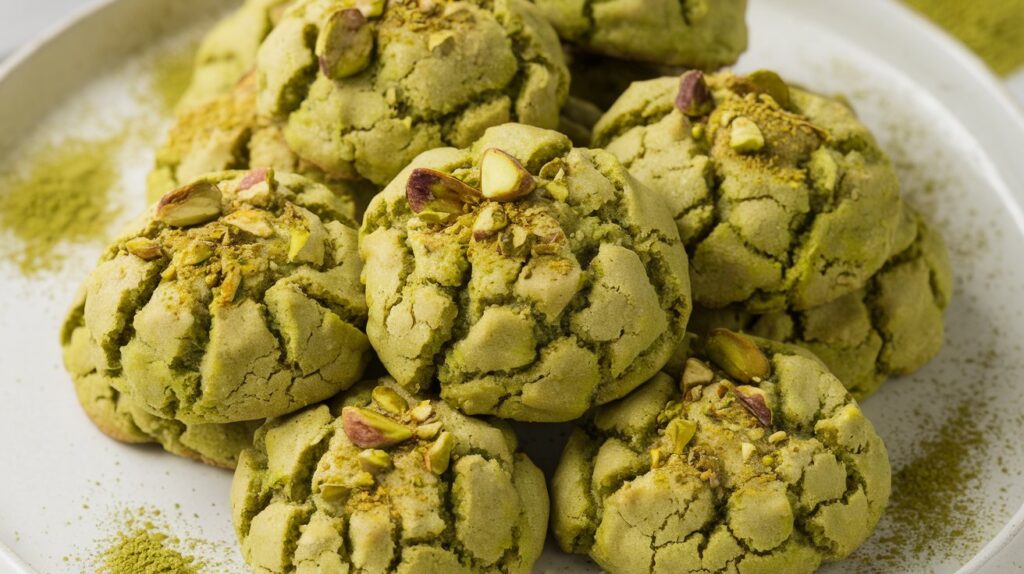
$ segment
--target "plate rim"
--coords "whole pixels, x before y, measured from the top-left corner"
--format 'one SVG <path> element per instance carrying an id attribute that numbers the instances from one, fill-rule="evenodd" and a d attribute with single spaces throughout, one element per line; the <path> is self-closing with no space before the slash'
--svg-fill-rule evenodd
<path id="1" fill-rule="evenodd" d="M 1024 139 L 1024 109 L 1011 94 L 1003 79 L 998 76 L 974 53 L 943 29 L 898 0 L 864 0 L 854 3 L 842 0 L 767 0 L 791 8 L 796 5 L 811 5 L 817 10 L 830 12 L 833 16 L 837 13 L 867 13 L 877 9 L 874 20 L 888 22 L 887 26 L 899 27 L 905 35 L 937 49 L 941 57 L 957 67 L 973 85 L 994 102 L 999 109 L 989 109 L 988 114 L 1002 114 L 999 130 L 1015 131 L 1020 142 Z M 5 83 L 18 69 L 29 65 L 57 40 L 92 19 L 102 19 L 104 13 L 119 4 L 140 0 L 89 0 L 17 48 L 0 63 L 0 84 Z M 1024 185 L 1011 186 L 1012 181 L 1024 184 L 1024 162 L 1017 169 L 1012 163 L 996 160 L 986 148 L 981 154 L 997 176 L 992 179 L 1000 184 L 996 190 L 1009 210 L 1020 234 L 1024 237 Z M 1024 504 L 1022 504 L 995 536 L 991 539 L 968 561 L 958 569 L 958 573 L 978 572 L 1005 551 L 1012 551 L 1010 544 L 1024 529 Z M 37 572 L 24 562 L 13 549 L 0 541 L 0 566 L 20 574 L 32 574 Z M 958 120 L 968 132 L 981 143 L 991 138 L 993 132 L 977 131 L 962 116 Z"/>
<path id="2" fill-rule="evenodd" d="M 995 101 L 998 107 L 987 110 L 986 115 L 1002 114 L 998 127 L 1008 134 L 1015 132 L 1017 141 L 1024 141 L 1024 107 L 1014 99 L 1004 81 L 991 70 L 980 57 L 944 29 L 898 0 L 863 0 L 853 3 L 842 0 L 806 0 L 799 4 L 813 6 L 819 11 L 848 16 L 871 14 L 873 22 L 886 22 L 889 27 L 899 27 L 906 37 L 915 36 L 920 48 L 930 45 L 942 55 L 934 60 L 947 60 L 965 72 L 968 86 L 977 89 Z M 995 189 L 1020 234 L 1024 237 L 1024 161 L 1017 164 L 1000 161 L 987 147 L 981 150 L 987 169 L 994 172 L 992 179 L 997 185 Z M 1014 551 L 1010 544 L 1024 532 L 1024 502 L 994 536 L 977 553 L 957 569 L 957 574 L 983 572 L 984 567 L 997 558 Z M 962 127 L 980 144 L 992 142 L 997 134 L 993 131 L 980 130 L 967 118 L 950 110 Z M 945 106 L 942 93 L 932 92 L 933 96 Z M 787 0 L 772 0 L 779 4 L 792 4 Z"/>

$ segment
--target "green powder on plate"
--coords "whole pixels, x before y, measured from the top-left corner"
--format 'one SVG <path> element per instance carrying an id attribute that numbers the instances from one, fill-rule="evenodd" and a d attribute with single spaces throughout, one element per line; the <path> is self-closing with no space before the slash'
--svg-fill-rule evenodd
<path id="1" fill-rule="evenodd" d="M 123 139 L 120 135 L 97 141 L 72 139 L 57 145 L 45 147 L 27 158 L 29 165 L 18 174 L 8 173 L 0 175 L 0 231 L 12 234 L 17 240 L 0 242 L 0 258 L 15 263 L 26 276 L 58 268 L 64 257 L 59 249 L 63 244 L 98 242 L 106 238 L 108 224 L 118 215 L 119 208 L 114 199 L 119 177 L 115 160 Z"/>
<path id="2" fill-rule="evenodd" d="M 908 4 L 921 12 L 956 36 L 988 63 L 991 68 L 1001 75 L 1009 74 L 1024 64 L 1024 0 L 905 0 Z"/>
<path id="3" fill-rule="evenodd" d="M 128 533 L 122 533 L 117 536 L 112 546 L 103 553 L 98 574 L 196 574 L 199 567 L 194 558 L 182 554 L 172 547 L 178 541 L 167 535 L 157 531 L 151 525 Z"/>
<path id="4" fill-rule="evenodd" d="M 889 570 L 897 566 L 941 556 L 972 554 L 971 550 L 982 542 L 977 533 L 980 501 L 976 492 L 976 484 L 981 474 L 978 461 L 985 460 L 989 447 L 985 425 L 986 414 L 979 405 L 966 401 L 958 407 L 934 435 L 922 441 L 915 452 L 916 457 L 895 471 L 892 480 L 893 490 L 887 514 L 893 525 L 893 529 L 880 539 L 882 551 L 875 559 L 876 565 L 887 565 Z"/>

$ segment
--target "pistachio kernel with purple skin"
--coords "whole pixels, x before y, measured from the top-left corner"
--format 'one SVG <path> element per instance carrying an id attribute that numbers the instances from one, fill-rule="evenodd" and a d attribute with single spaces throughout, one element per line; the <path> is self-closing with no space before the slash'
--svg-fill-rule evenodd
<path id="1" fill-rule="evenodd" d="M 445 223 L 465 213 L 467 206 L 479 203 L 481 199 L 480 191 L 447 174 L 427 168 L 417 168 L 410 174 L 406 187 L 406 197 L 410 209 L 421 218 L 431 223 Z"/>
<path id="2" fill-rule="evenodd" d="M 165 194 L 160 200 L 156 208 L 154 219 L 171 227 L 187 227 L 208 222 L 220 216 L 222 209 L 222 193 L 218 186 L 209 182 L 199 181 L 185 185 Z"/>
<path id="3" fill-rule="evenodd" d="M 763 396 L 759 394 L 746 394 L 734 388 L 733 393 L 741 405 L 765 428 L 771 428 L 773 420 L 773 415 L 771 410 L 767 405 Z"/>
<path id="4" fill-rule="evenodd" d="M 240 192 L 248 190 L 259 184 L 264 183 L 270 184 L 273 180 L 273 172 L 272 168 L 260 167 L 249 170 L 238 185 L 238 191 Z"/>
<path id="5" fill-rule="evenodd" d="M 675 106 L 682 114 L 692 118 L 705 116 L 713 110 L 714 102 L 709 88 L 702 72 L 698 70 L 690 70 L 680 75 L 680 87 L 675 102 Z"/>
<path id="6" fill-rule="evenodd" d="M 333 13 L 324 25 L 319 34 L 316 47 L 321 72 L 330 79 L 338 80 L 355 75 L 362 71 L 369 65 L 374 45 L 374 37 L 372 29 L 363 13 L 357 8 L 347 8 Z"/>
<path id="7" fill-rule="evenodd" d="M 405 426 L 383 415 L 368 409 L 356 407 L 344 407 L 342 413 L 342 423 L 344 432 L 351 442 L 358 447 L 374 449 L 390 446 L 404 442 L 413 436 L 412 430 Z"/>

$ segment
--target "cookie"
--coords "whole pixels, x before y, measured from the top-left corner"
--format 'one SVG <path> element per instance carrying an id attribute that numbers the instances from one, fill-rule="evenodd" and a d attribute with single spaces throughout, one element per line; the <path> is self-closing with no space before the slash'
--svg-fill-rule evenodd
<path id="1" fill-rule="evenodd" d="M 578 417 L 591 406 L 619 398 L 658 372 L 682 339 L 690 310 L 687 260 L 674 225 L 660 197 L 643 188 L 605 151 L 573 148 L 568 138 L 560 133 L 515 123 L 491 128 L 469 149 L 440 148 L 419 156 L 369 205 L 360 234 L 369 317 L 366 332 L 387 370 L 402 385 L 415 390 L 430 388 L 438 380 L 442 397 L 467 414 L 488 414 L 524 421 L 565 421 Z"/>
<path id="2" fill-rule="evenodd" d="M 941 349 L 944 333 L 943 316 L 952 296 L 952 274 L 945 244 L 939 234 L 929 226 L 923 216 L 904 205 L 907 220 L 897 242 L 899 251 L 870 279 L 865 287 L 824 305 L 803 311 L 788 311 L 757 315 L 735 308 L 713 310 L 696 307 L 689 327 L 692 332 L 705 333 L 718 326 L 743 331 L 756 336 L 799 345 L 813 351 L 859 400 L 871 395 L 891 376 L 913 373 L 931 360 Z"/>
<path id="3" fill-rule="evenodd" d="M 734 63 L 747 47 L 746 0 L 704 0 L 680 2 L 672 0 L 531 0 L 553 24 L 564 41 L 580 50 L 621 59 L 663 65 L 713 69 Z"/>
<path id="4" fill-rule="evenodd" d="M 726 72 L 708 76 L 694 70 L 679 76 L 634 83 L 594 127 L 594 144 L 614 154 L 636 178 L 665 199 L 690 256 L 694 302 L 710 309 L 738 305 L 753 313 L 814 308 L 862 288 L 894 253 L 902 211 L 898 181 L 887 156 L 845 103 L 790 86 L 770 70 L 741 76 Z"/>
<path id="5" fill-rule="evenodd" d="M 149 413 L 188 424 L 231 423 L 285 414 L 329 397 L 357 382 L 373 354 L 363 330 L 366 312 L 351 205 L 326 188 L 295 175 L 255 170 L 208 175 L 168 194 L 106 249 L 65 322 L 62 339 L 73 378 L 99 375 Z"/>
<path id="6" fill-rule="evenodd" d="M 529 573 L 543 549 L 550 506 L 544 476 L 518 448 L 514 432 L 503 423 L 490 423 L 459 414 L 441 401 L 423 400 L 404 391 L 390 379 L 357 385 L 327 405 L 314 406 L 287 417 L 271 420 L 256 433 L 255 447 L 243 453 L 231 489 L 232 515 L 245 560 L 256 572 L 275 573 L 347 572 L 420 574 Z"/>
<path id="7" fill-rule="evenodd" d="M 816 358 L 801 349 L 753 339 L 725 330 L 717 330 L 695 345 L 680 381 L 661 373 L 623 400 L 599 408 L 572 433 L 552 481 L 553 531 L 564 551 L 587 554 L 611 574 L 687 572 L 813 572 L 821 563 L 846 557 L 870 536 L 890 496 L 891 470 L 885 446 L 853 398 Z"/>
<path id="8" fill-rule="evenodd" d="M 556 33 L 531 4 L 521 0 L 504 0 L 486 3 L 451 1 L 388 2 L 377 0 L 355 3 L 337 0 L 302 0 L 291 6 L 260 48 L 257 60 L 260 114 L 281 123 L 287 144 L 298 156 L 336 178 L 365 179 L 383 187 L 419 153 L 439 146 L 468 146 L 488 128 L 511 120 L 553 129 L 558 125 L 560 109 L 568 93 L 569 78 Z"/>

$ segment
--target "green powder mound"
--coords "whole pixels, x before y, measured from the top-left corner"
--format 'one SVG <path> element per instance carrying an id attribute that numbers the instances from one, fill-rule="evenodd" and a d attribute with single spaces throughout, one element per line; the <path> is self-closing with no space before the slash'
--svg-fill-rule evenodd
<path id="1" fill-rule="evenodd" d="M 193 557 L 184 555 L 171 547 L 177 540 L 167 535 L 148 528 L 144 528 L 128 533 L 122 533 L 118 535 L 113 545 L 102 554 L 102 564 L 97 574 L 193 574 L 199 572 L 199 566 Z"/>
<path id="2" fill-rule="evenodd" d="M 1005 75 L 1024 65 L 1024 42 L 1020 41 L 1020 34 L 1024 27 L 1024 0 L 978 0 L 967 2 L 960 0 L 906 0 L 907 4 L 918 10 L 957 37 L 976 53 L 998 74 Z"/>
<path id="3" fill-rule="evenodd" d="M 193 75 L 192 70 L 196 49 L 196 45 L 190 45 L 184 48 L 173 50 L 159 56 L 153 63 L 153 68 L 151 74 L 151 91 L 157 98 L 160 105 L 160 109 L 169 113 L 173 111 L 188 88 Z"/>
<path id="4" fill-rule="evenodd" d="M 0 229 L 15 236 L 19 242 L 5 242 L 0 249 L 0 258 L 14 263 L 27 275 L 58 268 L 65 257 L 58 249 L 62 244 L 95 242 L 104 239 L 108 225 L 120 211 L 112 197 L 118 178 L 114 157 L 121 143 L 119 136 L 96 141 L 70 139 L 56 146 L 45 147 L 30 158 L 30 167 L 20 174 L 0 173 Z"/>

